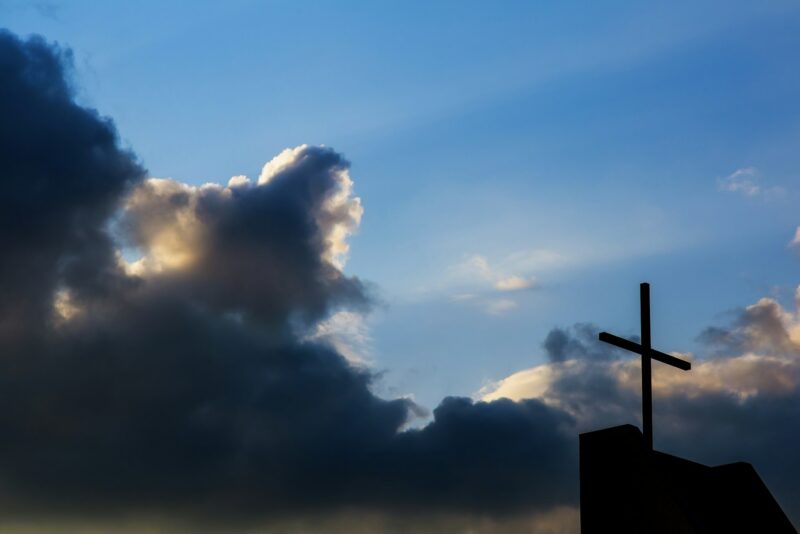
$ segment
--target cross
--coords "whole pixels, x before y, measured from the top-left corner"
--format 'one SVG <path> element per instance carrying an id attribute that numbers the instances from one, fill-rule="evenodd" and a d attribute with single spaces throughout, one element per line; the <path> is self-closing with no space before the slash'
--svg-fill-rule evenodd
<path id="1" fill-rule="evenodd" d="M 651 358 L 686 371 L 690 370 L 691 363 L 653 349 L 651 345 L 650 322 L 650 288 L 648 283 L 640 283 L 641 345 L 606 332 L 600 332 L 599 340 L 642 355 L 641 367 L 642 371 L 642 411 L 643 431 L 646 450 L 653 450 L 652 408 Z"/>

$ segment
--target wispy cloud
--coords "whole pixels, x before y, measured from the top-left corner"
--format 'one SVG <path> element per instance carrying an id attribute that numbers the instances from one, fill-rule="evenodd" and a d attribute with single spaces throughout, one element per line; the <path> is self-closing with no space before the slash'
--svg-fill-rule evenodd
<path id="1" fill-rule="evenodd" d="M 514 309 L 518 306 L 517 302 L 511 299 L 504 298 L 502 299 L 495 299 L 488 302 L 486 306 L 486 310 L 488 314 L 495 315 L 500 315 L 508 312 Z"/>
<path id="2" fill-rule="evenodd" d="M 794 238 L 792 240 L 789 244 L 790 247 L 800 247 L 800 226 L 798 226 L 795 232 Z"/>
<path id="3" fill-rule="evenodd" d="M 478 254 L 469 255 L 461 262 L 450 268 L 448 275 L 450 283 L 459 288 L 458 292 L 450 296 L 452 302 L 468 302 L 472 305 L 477 305 L 490 315 L 501 315 L 518 307 L 517 301 L 509 297 L 513 294 L 537 288 L 537 280 L 530 272 L 532 266 L 555 262 L 558 255 L 538 250 L 537 254 L 516 253 L 493 265 L 485 256 Z"/>
<path id="4" fill-rule="evenodd" d="M 537 258 L 521 253 L 515 253 L 498 262 L 490 262 L 486 256 L 479 254 L 473 254 L 468 256 L 449 270 L 448 277 L 455 285 L 471 286 L 485 289 L 489 288 L 499 291 L 518 291 L 534 288 L 537 284 L 536 277 L 531 273 L 535 265 L 555 262 L 560 257 L 554 253 L 542 254 Z"/>
<path id="5" fill-rule="evenodd" d="M 761 192 L 761 188 L 758 184 L 758 171 L 753 167 L 747 167 L 738 169 L 724 178 L 718 179 L 718 186 L 721 191 L 737 193 L 741 193 L 747 196 L 753 196 L 757 195 Z"/>
<path id="6" fill-rule="evenodd" d="M 754 166 L 736 169 L 733 173 L 717 180 L 717 184 L 720 191 L 741 194 L 748 197 L 766 197 L 768 198 L 780 195 L 784 193 L 784 189 L 778 186 L 767 186 L 763 185 L 763 177 L 761 172 Z"/>
<path id="7" fill-rule="evenodd" d="M 521 276 L 510 276 L 505 278 L 500 279 L 494 284 L 494 288 L 500 291 L 516 291 L 534 288 L 535 283 L 533 279 L 520 277 Z"/>

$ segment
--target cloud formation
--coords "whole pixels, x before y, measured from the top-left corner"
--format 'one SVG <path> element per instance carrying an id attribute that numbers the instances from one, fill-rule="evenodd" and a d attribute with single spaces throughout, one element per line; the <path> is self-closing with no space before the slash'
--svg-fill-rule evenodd
<path id="1" fill-rule="evenodd" d="M 421 429 L 403 430 L 419 408 L 407 399 L 382 400 L 371 392 L 375 376 L 365 365 L 353 365 L 333 335 L 337 322 L 369 309 L 371 299 L 366 283 L 341 271 L 348 251 L 347 238 L 360 223 L 362 208 L 348 173 L 349 163 L 332 148 L 301 146 L 284 151 L 266 164 L 255 183 L 240 175 L 223 184 L 194 186 L 167 179 L 149 179 L 134 154 L 120 147 L 113 122 L 75 103 L 69 82 L 70 53 L 38 38 L 24 40 L 0 32 L 0 221 L 0 348 L 0 427 L 4 435 L 0 465 L 3 495 L 0 516 L 6 523 L 25 517 L 90 519 L 121 512 L 130 517 L 153 517 L 213 526 L 285 524 L 297 518 L 343 514 L 349 511 L 417 517 L 515 517 L 571 508 L 575 502 L 575 444 L 571 416 L 538 400 L 477 402 L 464 398 L 446 398 L 433 412 L 433 422 Z"/>
<path id="2" fill-rule="evenodd" d="M 419 409 L 410 399 L 381 399 L 371 391 L 377 376 L 362 363 L 367 338 L 359 322 L 372 303 L 368 284 L 343 272 L 349 237 L 359 225 L 363 211 L 343 156 L 330 148 L 305 145 L 285 150 L 266 164 L 255 182 L 239 175 L 222 184 L 196 186 L 150 177 L 132 152 L 121 148 L 112 122 L 75 103 L 69 81 L 70 53 L 36 38 L 25 40 L 0 32 L 0 244 L 0 349 L 0 428 L 2 432 L 0 519 L 6 524 L 33 523 L 42 529 L 73 522 L 81 532 L 122 512 L 136 525 L 156 523 L 168 531 L 260 528 L 266 531 L 439 531 L 469 527 L 477 532 L 574 531 L 577 524 L 577 432 L 636 419 L 639 409 L 637 361 L 596 341 L 597 328 L 587 323 L 552 330 L 542 344 L 547 363 L 515 374 L 483 390 L 482 399 L 446 398 L 435 410 L 427 427 L 406 429 Z M 707 329 L 700 335 L 708 350 L 688 374 L 656 368 L 656 439 L 668 450 L 709 463 L 751 459 L 783 502 L 800 502 L 794 482 L 800 472 L 800 459 L 788 444 L 798 443 L 798 382 L 800 319 L 774 300 L 764 299 L 743 310 L 732 324 Z M 487 300 L 499 313 L 514 305 L 507 292 L 528 288 L 531 278 L 495 272 L 476 256 L 470 264 L 499 298 Z"/>
<path id="3" fill-rule="evenodd" d="M 718 185 L 720 190 L 730 192 L 741 193 L 747 196 L 755 196 L 761 192 L 761 188 L 758 184 L 758 175 L 757 170 L 753 167 L 747 167 L 738 169 L 729 175 L 723 178 L 718 180 Z"/>
<path id="4" fill-rule="evenodd" d="M 762 183 L 762 176 L 760 171 L 754 167 L 743 167 L 724 177 L 717 180 L 717 186 L 720 191 L 741 194 L 747 197 L 760 197 L 772 199 L 784 193 L 783 188 L 776 186 L 771 186 L 765 187 Z"/>
<path id="5" fill-rule="evenodd" d="M 24 46 L 8 33 L 0 35 L 0 76 L 4 82 L 0 86 L 0 165 L 3 193 L 0 197 L 0 242 L 3 248 L 0 271 L 0 333 L 12 334 L 48 316 L 53 295 L 61 284 L 72 284 L 86 297 L 102 295 L 125 283 L 115 268 L 114 247 L 103 226 L 117 208 L 122 195 L 141 179 L 144 171 L 132 155 L 119 147 L 114 129 L 109 120 L 75 104 L 63 65 L 70 57 L 69 52 L 52 48 L 38 38 L 31 39 Z"/>
<path id="6" fill-rule="evenodd" d="M 486 314 L 496 316 L 503 315 L 517 308 L 519 304 L 513 294 L 537 288 L 536 278 L 529 274 L 506 274 L 510 272 L 523 272 L 530 269 L 530 261 L 535 258 L 544 261 L 555 261 L 554 257 L 543 252 L 539 254 L 514 255 L 505 261 L 502 268 L 492 267 L 485 256 L 475 254 L 468 257 L 450 269 L 449 276 L 452 282 L 460 288 L 459 292 L 449 296 L 452 302 L 461 302 L 480 307 Z"/>
<path id="7" fill-rule="evenodd" d="M 687 353 L 672 354 L 693 361 L 692 370 L 687 373 L 656 363 L 653 368 L 654 419 L 657 447 L 710 465 L 745 460 L 753 463 L 794 520 L 799 518 L 797 478 L 800 473 L 800 455 L 797 451 L 800 435 L 794 424 L 800 414 L 800 313 L 784 309 L 775 299 L 764 298 L 738 312 L 731 324 L 706 328 L 699 337 L 705 348 L 703 359 Z M 543 343 L 549 362 L 514 374 L 482 389 L 477 396 L 488 401 L 506 398 L 517 400 L 535 398 L 554 408 L 562 410 L 573 418 L 577 432 L 639 420 L 640 414 L 641 369 L 639 357 L 631 357 L 597 340 L 598 328 L 587 324 L 577 324 L 567 329 L 554 328 Z M 800 303 L 800 292 L 798 288 L 796 304 Z"/>
<path id="8" fill-rule="evenodd" d="M 534 277 L 515 274 L 505 274 L 505 270 L 499 270 L 491 267 L 487 258 L 481 255 L 471 255 L 458 265 L 453 268 L 451 274 L 457 279 L 461 279 L 462 281 L 473 282 L 477 281 L 484 285 L 488 285 L 497 291 L 510 292 L 524 290 L 534 288 L 536 284 Z"/>

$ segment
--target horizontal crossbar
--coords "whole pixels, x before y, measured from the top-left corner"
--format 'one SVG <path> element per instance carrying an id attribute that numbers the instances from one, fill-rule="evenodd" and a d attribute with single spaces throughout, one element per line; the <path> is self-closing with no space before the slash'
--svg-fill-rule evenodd
<path id="1" fill-rule="evenodd" d="M 599 340 L 616 346 L 623 349 L 640 354 L 642 354 L 642 346 L 639 344 L 606 332 L 599 333 Z M 691 363 L 650 348 L 647 355 L 653 359 L 672 366 L 686 371 L 691 369 Z"/>

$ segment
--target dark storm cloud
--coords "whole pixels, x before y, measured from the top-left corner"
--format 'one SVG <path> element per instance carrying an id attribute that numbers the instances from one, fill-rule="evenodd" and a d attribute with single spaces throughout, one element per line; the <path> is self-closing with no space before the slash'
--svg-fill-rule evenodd
<path id="1" fill-rule="evenodd" d="M 315 324 L 342 307 L 366 309 L 371 301 L 365 283 L 341 271 L 347 236 L 359 223 L 362 207 L 351 194 L 347 160 L 329 148 L 305 146 L 286 151 L 267 165 L 256 184 L 237 177 L 226 186 L 195 187 L 168 180 L 147 180 L 134 155 L 120 148 L 112 122 L 75 104 L 69 84 L 69 54 L 38 39 L 24 41 L 0 32 L 0 373 L 0 510 L 4 517 L 63 514 L 90 517 L 119 511 L 206 520 L 213 530 L 234 520 L 271 522 L 353 510 L 404 517 L 460 517 L 517 518 L 577 505 L 577 432 L 637 420 L 640 407 L 635 362 L 597 339 L 598 328 L 587 323 L 552 330 L 542 345 L 547 356 L 546 393 L 536 399 L 483 402 L 448 397 L 433 412 L 433 421 L 422 429 L 402 430 L 418 408 L 408 399 L 380 399 L 371 392 L 374 374 L 352 366 L 332 346 L 308 340 Z M 741 311 L 730 325 L 706 330 L 701 338 L 712 344 L 716 358 L 696 361 L 692 371 L 679 379 L 655 369 L 656 444 L 662 449 L 712 464 L 743 459 L 752 461 L 784 504 L 800 502 L 795 483 L 800 472 L 797 425 L 800 351 L 786 321 L 796 321 L 775 302 L 767 298 Z M 143 256 L 137 261 L 120 259 L 110 233 Z"/>
<path id="2" fill-rule="evenodd" d="M 549 360 L 553 362 L 560 362 L 570 359 L 590 360 L 595 362 L 612 360 L 623 356 L 624 352 L 608 344 L 597 342 L 599 330 L 596 325 L 585 323 L 577 323 L 567 328 L 556 327 L 549 332 L 542 345 Z M 637 340 L 639 338 L 631 338 Z"/>
<path id="3" fill-rule="evenodd" d="M 554 410 L 538 400 L 525 400 L 517 403 L 503 399 L 491 403 L 475 402 L 461 398 L 447 398 L 434 411 L 434 422 L 422 429 L 400 435 L 395 446 L 402 461 L 396 465 L 399 480 L 409 476 L 404 483 L 411 486 L 403 499 L 407 501 L 409 495 L 414 494 L 453 510 L 496 512 L 545 509 L 554 505 L 573 502 L 576 477 L 576 440 L 571 433 L 574 423 L 571 417 L 560 410 Z"/>
<path id="4" fill-rule="evenodd" d="M 168 180 L 143 180 L 143 171 L 133 155 L 119 147 L 112 122 L 75 104 L 67 79 L 70 54 L 36 39 L 24 41 L 0 32 L 0 292 L 0 430 L 0 478 L 3 492 L 0 507 L 6 514 L 97 514 L 119 509 L 225 520 L 241 516 L 268 518 L 341 507 L 422 512 L 512 513 L 537 511 L 575 500 L 575 440 L 571 416 L 538 400 L 485 403 L 450 397 L 434 410 L 434 421 L 421 430 L 401 431 L 415 408 L 410 400 L 382 400 L 371 393 L 372 373 L 353 367 L 331 347 L 306 340 L 310 326 L 342 306 L 365 307 L 370 301 L 363 282 L 342 273 L 338 259 L 347 252 L 344 238 L 360 221 L 360 204 L 350 194 L 347 162 L 333 150 L 306 146 L 285 152 L 268 165 L 255 185 L 237 178 L 227 186 L 191 187 Z M 137 262 L 121 260 L 108 229 L 144 255 Z"/>
<path id="5" fill-rule="evenodd" d="M 113 124 L 95 112 L 76 105 L 65 74 L 70 58 L 69 53 L 49 45 L 37 38 L 22 42 L 7 32 L 0 31 L 0 171 L 2 178 L 0 201 L 0 295 L 0 330 L 19 328 L 36 321 L 46 314 L 46 303 L 59 280 L 68 279 L 79 284 L 82 290 L 96 292 L 114 283 L 113 248 L 103 226 L 118 204 L 121 194 L 144 175 L 132 155 L 119 148 Z"/>

